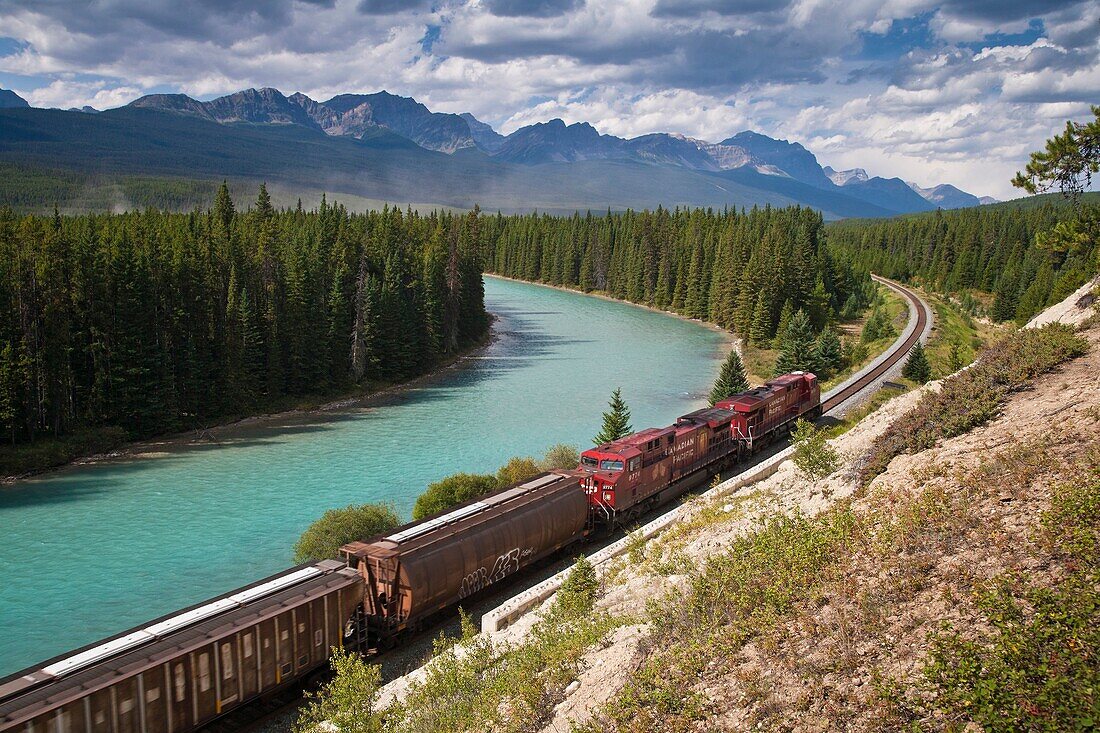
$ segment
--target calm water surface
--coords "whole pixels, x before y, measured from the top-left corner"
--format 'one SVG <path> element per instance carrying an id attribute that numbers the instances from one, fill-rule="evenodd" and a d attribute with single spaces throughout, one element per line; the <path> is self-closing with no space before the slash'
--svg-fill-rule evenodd
<path id="1" fill-rule="evenodd" d="M 708 328 L 632 306 L 541 287 L 486 278 L 486 305 L 497 317 L 498 339 L 482 356 L 419 387 L 363 409 L 234 431 L 234 440 L 215 445 L 176 448 L 154 457 L 70 469 L 0 490 L 0 675 L 280 570 L 291 564 L 291 546 L 304 528 L 327 508 L 388 500 L 406 517 L 424 485 L 456 471 L 489 472 L 514 455 L 537 455 L 558 441 L 587 446 L 597 430 L 611 390 L 619 385 L 632 408 L 634 428 L 667 423 L 702 402 L 719 366 L 723 338 Z"/>

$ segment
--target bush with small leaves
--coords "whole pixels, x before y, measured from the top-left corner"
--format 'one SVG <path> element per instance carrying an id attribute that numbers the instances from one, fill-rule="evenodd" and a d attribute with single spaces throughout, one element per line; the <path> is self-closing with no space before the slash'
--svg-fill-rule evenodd
<path id="1" fill-rule="evenodd" d="M 799 419 L 792 433 L 792 441 L 794 446 L 793 461 L 802 473 L 812 480 L 822 479 L 834 472 L 839 465 L 839 454 L 827 441 L 826 431 L 815 427 L 812 423 Z"/>
<path id="2" fill-rule="evenodd" d="M 412 514 L 413 521 L 419 520 L 489 493 L 499 486 L 497 477 L 493 475 L 458 473 L 431 484 L 427 488 L 417 499 Z"/>
<path id="3" fill-rule="evenodd" d="M 346 543 L 367 538 L 387 531 L 399 525 L 401 521 L 392 506 L 387 504 L 366 504 L 327 511 L 306 529 L 294 546 L 294 561 L 299 563 L 338 557 L 340 547 Z"/>
<path id="4" fill-rule="evenodd" d="M 539 463 L 539 467 L 544 471 L 549 471 L 557 469 L 574 469 L 580 464 L 579 451 L 576 446 L 565 444 L 556 444 L 547 450 L 543 458 Z"/>

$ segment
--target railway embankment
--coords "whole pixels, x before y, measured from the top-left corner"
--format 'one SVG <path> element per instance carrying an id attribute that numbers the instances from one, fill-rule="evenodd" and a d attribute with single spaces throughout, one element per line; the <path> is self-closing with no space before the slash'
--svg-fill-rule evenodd
<path id="1" fill-rule="evenodd" d="M 1093 305 L 1094 284 L 1049 310 L 1047 319 L 1071 323 L 1018 334 L 972 369 L 892 399 L 829 443 L 839 457 L 836 469 L 823 478 L 809 478 L 781 453 L 758 475 L 742 476 L 684 504 L 658 532 L 631 534 L 615 557 L 593 559 L 598 583 L 571 622 L 562 623 L 560 593 L 499 631 L 488 628 L 459 645 L 442 647 L 434 663 L 373 693 L 379 705 L 399 703 L 417 714 L 417 730 L 441 730 L 463 720 L 471 729 L 568 731 L 731 730 L 777 726 L 800 730 L 964 729 L 972 723 L 983 728 L 1086 729 L 1096 707 L 1100 549 L 1100 319 Z"/>

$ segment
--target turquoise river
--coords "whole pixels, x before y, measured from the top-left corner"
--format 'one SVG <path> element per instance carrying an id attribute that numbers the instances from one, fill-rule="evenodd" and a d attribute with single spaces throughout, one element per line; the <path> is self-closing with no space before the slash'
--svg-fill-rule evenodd
<path id="1" fill-rule="evenodd" d="M 217 442 L 165 446 L 146 456 L 70 468 L 0 489 L 0 676 L 290 566 L 292 545 L 303 529 L 327 508 L 388 500 L 406 517 L 425 484 L 457 471 L 490 472 L 514 455 L 537 455 L 556 442 L 589 445 L 612 389 L 619 385 L 632 408 L 634 428 L 663 424 L 700 405 L 718 369 L 725 342 L 717 331 L 643 308 L 532 285 L 486 277 L 486 305 L 497 317 L 495 343 L 459 366 L 361 408 L 337 410 L 219 431 Z"/>

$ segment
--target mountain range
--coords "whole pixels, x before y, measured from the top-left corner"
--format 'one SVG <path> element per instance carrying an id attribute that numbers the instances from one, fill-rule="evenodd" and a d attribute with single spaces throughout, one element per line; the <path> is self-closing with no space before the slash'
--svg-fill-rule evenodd
<path id="1" fill-rule="evenodd" d="M 90 174 L 136 173 L 171 176 L 273 178 L 288 191 L 322 188 L 375 200 L 511 210 L 651 207 L 656 205 L 735 206 L 802 204 L 820 209 L 830 218 L 876 216 L 979 205 L 979 198 L 946 183 L 925 189 L 897 178 L 870 177 L 862 168 L 839 172 L 824 166 L 802 145 L 747 130 L 716 143 L 672 133 L 655 133 L 628 139 L 601 133 L 586 121 L 568 125 L 559 118 L 522 127 L 505 136 L 467 112 L 460 115 L 434 112 L 415 100 L 382 91 L 371 94 L 342 94 L 322 101 L 265 87 L 245 90 L 204 102 L 182 94 L 156 94 L 140 98 L 125 107 L 99 112 L 89 107 L 71 111 L 33 109 L 16 94 L 0 89 L 0 163 Z M 208 150 L 195 146 L 196 138 L 211 140 Z"/>

